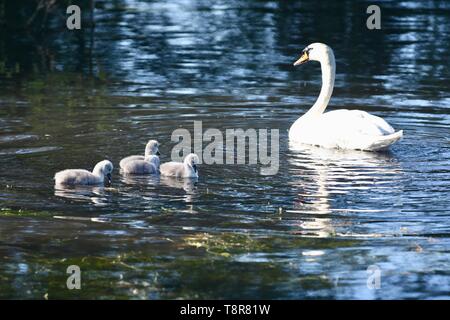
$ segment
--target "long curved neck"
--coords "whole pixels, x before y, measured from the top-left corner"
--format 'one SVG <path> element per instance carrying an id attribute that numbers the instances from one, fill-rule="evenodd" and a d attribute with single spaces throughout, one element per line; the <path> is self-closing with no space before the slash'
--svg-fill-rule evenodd
<path id="1" fill-rule="evenodd" d="M 322 78 L 322 85 L 321 90 L 319 96 L 314 104 L 310 109 L 305 115 L 311 116 L 315 116 L 320 115 L 324 112 L 330 100 L 333 91 L 335 78 L 335 60 L 333 52 L 330 50 L 326 56 L 320 61 L 321 66 Z"/>
<path id="2" fill-rule="evenodd" d="M 104 177 L 103 170 L 101 169 L 103 169 L 101 165 L 96 165 L 93 170 L 92 172 L 93 174 L 94 175 L 101 178 Z"/>
<path id="3" fill-rule="evenodd" d="M 154 155 L 149 155 L 145 157 L 145 161 L 147 161 L 152 164 L 155 168 L 159 170 L 160 166 L 160 161 L 158 156 Z"/>
<path id="4" fill-rule="evenodd" d="M 188 176 L 193 177 L 197 176 L 197 172 L 196 171 L 189 163 L 185 162 L 184 163 L 185 173 L 188 173 Z"/>

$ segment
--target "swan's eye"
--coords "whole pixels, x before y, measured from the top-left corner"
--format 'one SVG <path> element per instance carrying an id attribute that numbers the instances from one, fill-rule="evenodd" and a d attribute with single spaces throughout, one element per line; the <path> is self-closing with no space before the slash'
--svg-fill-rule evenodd
<path id="1" fill-rule="evenodd" d="M 313 48 L 305 48 L 302 52 L 300 57 L 295 63 L 294 61 L 294 66 L 296 66 L 304 63 L 308 61 L 309 61 L 309 51 Z"/>

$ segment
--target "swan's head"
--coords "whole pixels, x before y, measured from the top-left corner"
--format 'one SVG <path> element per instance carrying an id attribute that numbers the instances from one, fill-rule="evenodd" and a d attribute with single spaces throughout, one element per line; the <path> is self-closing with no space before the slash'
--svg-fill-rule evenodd
<path id="1" fill-rule="evenodd" d="M 184 163 L 192 167 L 195 173 L 197 173 L 197 164 L 199 163 L 199 159 L 197 155 L 192 153 L 188 155 L 187 155 L 185 159 L 184 158 Z"/>
<path id="2" fill-rule="evenodd" d="M 309 61 L 317 61 L 321 62 L 327 60 L 330 56 L 334 56 L 331 48 L 325 44 L 321 43 L 314 43 L 309 45 L 302 51 L 300 58 L 296 61 L 294 62 L 294 66 L 296 66 L 305 63 Z"/>
<path id="3" fill-rule="evenodd" d="M 108 179 L 108 182 L 111 183 L 112 181 L 111 172 L 112 174 L 113 168 L 113 164 L 108 160 L 104 160 L 96 164 L 94 169 L 94 173 L 99 173 L 105 177 L 109 178 Z"/>
<path id="4" fill-rule="evenodd" d="M 145 155 L 160 155 L 159 148 L 159 142 L 156 140 L 149 140 L 146 146 L 145 153 Z"/>

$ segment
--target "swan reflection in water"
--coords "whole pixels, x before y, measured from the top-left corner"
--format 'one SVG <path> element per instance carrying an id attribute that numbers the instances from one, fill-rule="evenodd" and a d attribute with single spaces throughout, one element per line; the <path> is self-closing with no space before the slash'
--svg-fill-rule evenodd
<path id="1" fill-rule="evenodd" d="M 106 206 L 108 203 L 107 198 L 107 194 L 111 188 L 100 186 L 63 186 L 61 185 L 55 188 L 54 195 L 60 197 L 72 200 L 79 201 L 91 201 L 94 205 L 99 206 Z"/>
<path id="2" fill-rule="evenodd" d="M 141 175 L 127 174 L 123 173 L 121 176 L 121 182 L 122 182 L 128 185 L 152 185 L 157 188 L 159 185 L 166 186 L 172 188 L 178 189 L 182 189 L 188 194 L 194 194 L 196 190 L 196 185 L 198 181 L 198 178 L 183 178 L 169 177 L 157 175 Z"/>
<path id="3" fill-rule="evenodd" d="M 160 184 L 160 179 L 159 175 L 145 175 L 131 174 L 125 173 L 121 171 L 120 181 L 125 184 L 128 185 L 132 185 L 136 186 L 141 185 L 152 185 L 156 186 Z"/>
<path id="4" fill-rule="evenodd" d="M 171 177 L 161 176 L 161 184 L 168 187 L 177 189 L 181 189 L 185 191 L 185 196 L 184 194 L 183 200 L 188 203 L 192 203 L 197 192 L 197 188 L 198 178 L 187 178 L 179 179 L 181 178 Z"/>
<path id="5" fill-rule="evenodd" d="M 108 198 L 111 192 L 120 192 L 123 196 L 135 198 L 137 197 L 147 201 L 155 198 L 157 193 L 160 193 L 161 186 L 166 186 L 170 188 L 169 190 L 170 196 L 175 198 L 179 197 L 174 189 L 180 189 L 184 191 L 182 198 L 183 202 L 192 203 L 196 194 L 198 178 L 191 178 L 179 179 L 171 177 L 166 177 L 155 175 L 144 175 L 120 174 L 120 187 L 86 186 L 59 186 L 55 188 L 54 195 L 59 197 L 63 197 L 67 199 L 78 201 L 91 202 L 95 205 L 100 206 L 104 206 L 108 204 Z M 141 191 L 135 190 L 137 186 Z"/>
<path id="6" fill-rule="evenodd" d="M 180 189 L 184 190 L 186 194 L 184 195 L 183 200 L 186 202 L 192 202 L 194 196 L 196 192 L 196 184 L 199 178 L 184 178 L 184 179 L 172 177 L 168 177 L 157 175 L 141 175 L 127 174 L 122 172 L 121 178 L 121 182 L 129 186 L 152 186 L 153 190 L 152 194 L 160 193 L 161 186 L 166 186 L 170 188 L 176 189 Z M 172 193 L 175 191 L 171 190 L 168 192 Z"/>
<path id="7" fill-rule="evenodd" d="M 291 143 L 289 147 L 291 152 L 289 159 L 289 168 L 292 187 L 299 189 L 296 201 L 293 205 L 294 209 L 286 211 L 301 217 L 299 234 L 316 237 L 327 237 L 339 234 L 336 230 L 337 224 L 333 223 L 331 215 L 337 213 L 360 212 L 382 212 L 386 210 L 364 208 L 365 201 L 374 201 L 379 193 L 379 199 L 383 198 L 382 192 L 392 193 L 401 192 L 402 184 L 398 182 L 402 179 L 402 170 L 399 164 L 391 153 L 383 153 L 330 149 Z"/>

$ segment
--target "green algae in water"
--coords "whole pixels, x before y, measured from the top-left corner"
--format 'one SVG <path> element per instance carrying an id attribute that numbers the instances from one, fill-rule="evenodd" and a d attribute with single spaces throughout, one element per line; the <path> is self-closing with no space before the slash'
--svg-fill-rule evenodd
<path id="1" fill-rule="evenodd" d="M 330 249 L 344 247 L 353 247 L 361 241 L 340 239 L 335 240 L 298 237 L 257 237 L 250 234 L 246 234 L 228 232 L 218 234 L 202 233 L 191 235 L 184 238 L 186 246 L 205 249 L 206 252 L 219 255 L 225 257 L 229 257 L 234 254 L 239 254 L 249 252 L 264 252 L 268 253 L 275 252 L 280 249 L 299 249 L 303 248 L 308 249 Z"/>
<path id="2" fill-rule="evenodd" d="M 56 214 L 46 211 L 37 211 L 25 209 L 17 209 L 1 208 L 0 211 L 0 217 L 51 217 L 55 215 Z"/>

